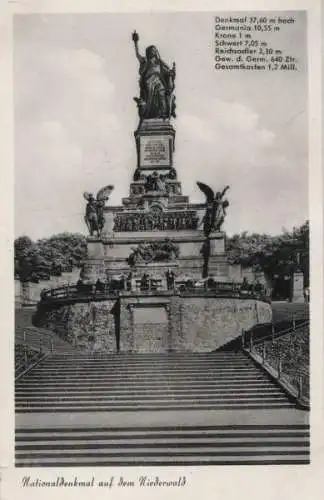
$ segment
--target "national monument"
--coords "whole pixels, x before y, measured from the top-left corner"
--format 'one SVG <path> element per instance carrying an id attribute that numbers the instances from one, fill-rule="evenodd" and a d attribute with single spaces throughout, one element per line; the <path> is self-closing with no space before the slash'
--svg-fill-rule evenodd
<path id="1" fill-rule="evenodd" d="M 138 126 L 134 133 L 135 142 L 133 179 L 129 188 L 129 194 L 118 207 L 107 204 L 114 186 L 108 185 L 98 191 L 96 197 L 89 193 L 83 193 L 86 200 L 85 222 L 90 232 L 87 241 L 88 253 L 80 281 L 74 288 L 58 293 L 53 290 L 44 293 L 35 317 L 36 323 L 49 327 L 75 345 L 86 348 L 90 342 L 101 341 L 102 350 L 127 352 L 212 351 L 239 336 L 242 330 L 271 320 L 271 306 L 259 295 L 242 293 L 241 284 L 230 281 L 226 253 L 226 236 L 222 229 L 229 203 L 226 197 L 229 185 L 218 191 L 202 182 L 197 182 L 197 186 L 205 195 L 205 203 L 191 203 L 188 196 L 183 194 L 175 160 L 176 142 L 176 97 L 175 92 L 176 64 L 167 65 L 154 45 L 148 46 L 143 56 L 140 51 L 138 34 L 134 31 L 132 38 L 139 65 L 139 94 L 135 98 L 138 115 Z"/>

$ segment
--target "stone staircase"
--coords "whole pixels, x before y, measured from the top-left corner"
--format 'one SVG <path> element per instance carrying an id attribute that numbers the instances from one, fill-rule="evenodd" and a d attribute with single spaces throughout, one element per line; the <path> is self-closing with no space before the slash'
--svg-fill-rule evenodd
<path id="1" fill-rule="evenodd" d="M 191 465 L 233 465 L 304 464 L 309 463 L 309 431 L 307 425 L 220 425 L 198 426 L 183 426 L 143 427 L 63 429 L 29 429 L 16 431 L 16 467 L 110 466 Z"/>
<path id="2" fill-rule="evenodd" d="M 203 354 L 98 354 L 94 357 L 78 354 L 55 354 L 47 358 L 16 383 L 16 466 L 175 465 L 195 465 L 274 464 L 279 463 L 300 464 L 309 462 L 309 428 L 305 419 L 295 418 L 296 409 L 281 390 L 241 352 L 215 352 Z M 285 423 L 277 415 L 285 414 Z M 188 414 L 193 414 L 190 422 L 186 421 Z M 25 424 L 19 426 L 19 419 L 25 420 Z"/>
<path id="3" fill-rule="evenodd" d="M 94 358 L 84 355 L 63 355 L 57 354 L 49 357 L 37 366 L 16 385 L 16 412 L 128 411 L 156 410 L 227 409 L 289 408 L 293 406 L 282 391 L 277 387 L 242 353 L 208 353 L 206 354 L 188 354 L 98 355 Z"/>

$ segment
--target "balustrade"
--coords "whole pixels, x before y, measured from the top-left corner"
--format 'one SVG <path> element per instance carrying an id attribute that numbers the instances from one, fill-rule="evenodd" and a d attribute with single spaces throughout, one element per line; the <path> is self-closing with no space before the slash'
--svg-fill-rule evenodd
<path id="1" fill-rule="evenodd" d="M 292 318 L 289 328 L 275 333 L 275 323 L 269 324 L 267 337 L 262 331 L 260 339 L 260 329 L 252 329 L 248 332 L 242 331 L 241 340 L 243 348 L 247 350 L 257 361 L 266 368 L 270 368 L 276 376 L 283 384 L 287 384 L 295 390 L 295 394 L 298 400 L 309 401 L 309 320 L 305 320 L 297 325 L 296 318 Z M 249 334 L 248 343 L 247 340 L 247 334 Z"/>
<path id="2" fill-rule="evenodd" d="M 26 344 L 27 340 L 18 342 L 20 341 L 17 338 L 15 348 L 15 377 L 17 378 L 23 374 L 28 368 L 35 364 L 38 360 L 42 358 L 44 353 L 43 348 L 42 340 L 40 338 L 34 347 Z M 26 334 L 24 334 L 24 338 L 26 339 Z"/>
<path id="3" fill-rule="evenodd" d="M 165 290 L 167 289 L 182 294 L 190 293 L 200 296 L 207 293 L 213 296 L 244 298 L 248 298 L 268 301 L 264 294 L 260 294 L 251 286 L 249 290 L 246 290 L 241 283 L 233 282 L 225 282 L 217 281 L 212 278 L 204 280 L 187 279 L 185 280 L 177 279 L 173 277 L 172 282 L 162 278 L 148 276 L 148 284 L 143 283 L 143 276 L 139 277 L 131 277 L 126 275 L 118 279 L 111 279 L 105 282 L 99 280 L 95 283 L 88 283 L 80 282 L 73 284 L 41 291 L 41 300 L 46 301 L 51 301 L 82 298 L 88 298 L 117 297 L 119 293 L 124 291 Z"/>

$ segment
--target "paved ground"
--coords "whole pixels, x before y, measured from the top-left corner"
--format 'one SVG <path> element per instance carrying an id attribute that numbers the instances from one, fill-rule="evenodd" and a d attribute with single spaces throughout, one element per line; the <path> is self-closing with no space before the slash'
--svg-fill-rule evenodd
<path id="1" fill-rule="evenodd" d="M 309 416 L 308 412 L 299 410 L 293 409 L 260 410 L 210 411 L 161 411 L 155 412 L 151 411 L 145 412 L 99 412 L 67 414 L 68 413 L 43 413 L 21 414 L 16 416 L 16 429 L 31 428 L 59 428 L 72 428 L 85 426 L 108 427 L 133 426 L 180 425 L 228 425 L 279 424 L 283 425 L 288 424 L 308 424 Z"/>

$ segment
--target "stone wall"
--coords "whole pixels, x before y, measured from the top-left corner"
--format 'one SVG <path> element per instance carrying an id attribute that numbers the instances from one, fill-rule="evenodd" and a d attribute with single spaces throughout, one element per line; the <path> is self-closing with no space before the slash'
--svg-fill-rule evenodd
<path id="1" fill-rule="evenodd" d="M 163 294 L 159 296 L 121 297 L 121 322 L 120 349 L 126 351 L 149 352 L 181 351 L 204 352 L 214 350 L 232 340 L 241 334 L 242 329 L 248 329 L 257 324 L 271 321 L 272 316 L 270 304 L 250 299 L 200 297 L 196 296 L 187 297 Z M 150 320 L 137 325 L 134 319 L 138 308 L 145 309 Z M 157 315 L 153 310 L 165 309 L 166 320 L 157 321 Z"/>
<path id="2" fill-rule="evenodd" d="M 87 348 L 94 342 L 88 338 L 93 337 L 96 343 L 100 345 L 102 350 L 110 352 L 115 352 L 117 348 L 116 341 L 115 318 L 112 311 L 116 303 L 116 300 L 106 300 L 99 302 L 91 302 L 68 304 L 45 310 L 40 309 L 37 314 L 37 326 L 41 326 L 53 331 L 60 337 L 72 344 L 79 347 Z"/>
<path id="3" fill-rule="evenodd" d="M 239 336 L 243 329 L 248 329 L 258 323 L 270 322 L 272 317 L 270 304 L 250 299 L 222 298 L 199 296 L 186 296 L 174 295 L 170 292 L 133 295 L 125 292 L 118 300 L 91 301 L 59 306 L 39 313 L 39 325 L 52 330 L 69 342 L 80 347 L 88 348 L 91 336 L 95 339 L 99 350 L 115 352 L 119 344 L 120 352 L 158 352 L 177 351 L 208 352 L 216 349 Z"/>
<path id="4" fill-rule="evenodd" d="M 132 351 L 134 352 L 143 353 L 148 352 L 155 353 L 168 352 L 168 337 L 169 331 L 168 324 L 162 323 L 146 323 L 139 325 L 135 325 L 134 330 L 134 342 Z"/>
<path id="5" fill-rule="evenodd" d="M 173 341 L 175 350 L 186 350 L 200 352 L 210 351 L 216 349 L 237 337 L 241 333 L 242 329 L 248 329 L 256 324 L 270 321 L 272 316 L 270 306 L 260 301 L 243 299 L 219 298 L 210 298 L 186 297 L 185 299 L 181 298 L 174 304 L 173 313 Z"/>

